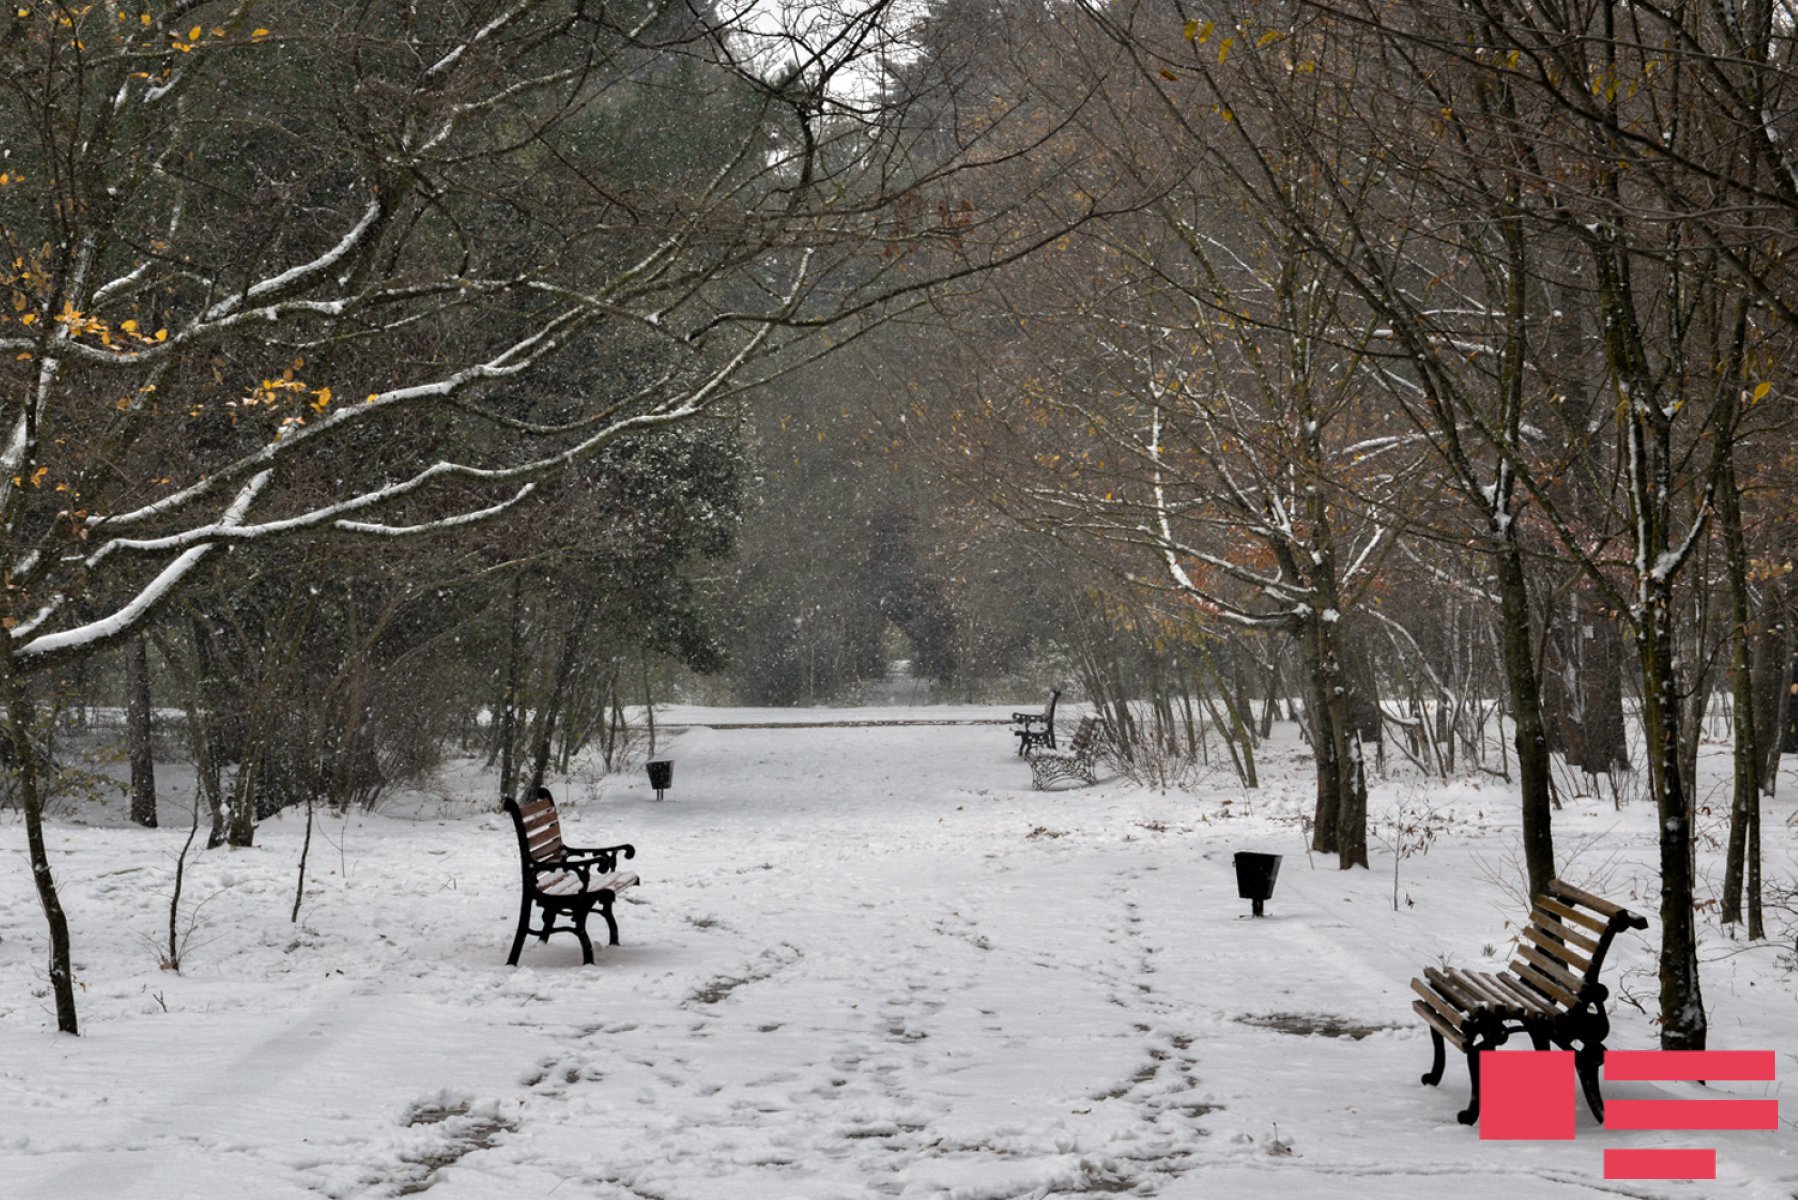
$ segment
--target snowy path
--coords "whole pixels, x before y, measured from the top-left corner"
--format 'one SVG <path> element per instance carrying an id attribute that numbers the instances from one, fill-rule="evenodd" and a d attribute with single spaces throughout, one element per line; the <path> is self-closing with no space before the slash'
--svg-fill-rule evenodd
<path id="1" fill-rule="evenodd" d="M 1034 794 L 1003 729 L 943 726 L 690 729 L 674 738 L 675 787 L 661 805 L 635 777 L 564 789 L 573 842 L 635 841 L 644 885 L 618 913 L 624 943 L 584 970 L 571 939 L 527 946 L 521 970 L 501 966 L 517 893 L 509 827 L 461 802 L 425 806 L 422 818 L 371 817 L 327 825 L 301 927 L 286 922 L 299 834 L 291 820 L 266 825 L 258 849 L 203 858 L 190 895 L 210 898 L 184 975 L 161 973 L 136 933 L 159 926 L 174 832 L 68 828 L 58 864 L 77 933 L 87 1037 L 51 1036 L 20 982 L 41 965 L 41 923 L 22 870 L 0 876 L 0 1193 L 7 1197 L 591 1197 L 615 1200 L 924 1198 L 975 1200 L 1128 1194 L 1186 1200 L 1273 1195 L 1485 1198 L 1798 1194 L 1789 1134 L 1714 1135 L 1722 1177 L 1713 1185 L 1605 1183 L 1601 1146 L 1664 1142 L 1596 1130 L 1583 1110 L 1575 1143 L 1487 1144 L 1453 1122 L 1466 1090 L 1458 1062 L 1439 1090 L 1417 1086 L 1429 1045 L 1409 1011 L 1406 980 L 1441 952 L 1477 964 L 1480 937 L 1499 938 L 1508 901 L 1474 874 L 1467 845 L 1445 845 L 1405 867 L 1416 908 L 1392 912 L 1389 873 L 1309 869 L 1295 824 L 1275 819 L 1304 803 L 1304 779 L 1288 754 L 1250 817 L 1218 818 L 1222 796 L 1162 795 L 1111 781 L 1096 788 Z M 1252 922 L 1235 894 L 1229 854 L 1245 847 L 1287 854 L 1270 919 Z M 1460 837 L 1508 836 L 1485 796 L 1469 803 Z M 1651 1045 L 1646 1018 L 1623 1005 L 1613 1045 Z M 1619 976 L 1645 969 L 1653 947 L 1644 939 L 1618 956 Z M 0 824 L 0 853 L 22 864 L 22 830 Z"/>

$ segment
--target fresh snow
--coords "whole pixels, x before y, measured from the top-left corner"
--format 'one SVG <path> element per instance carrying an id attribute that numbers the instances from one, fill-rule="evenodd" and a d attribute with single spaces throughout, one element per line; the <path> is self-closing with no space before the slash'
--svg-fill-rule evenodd
<path id="1" fill-rule="evenodd" d="M 163 768 L 163 829 L 130 828 L 115 801 L 56 817 L 47 831 L 73 934 L 84 1036 L 56 1035 L 45 978 L 45 933 L 16 812 L 0 818 L 0 1194 L 10 1200 L 114 1198 L 589 1197 L 599 1200 L 1041 1200 L 1045 1197 L 1284 1198 L 1789 1197 L 1798 1190 L 1789 1126 L 1776 1133 L 1605 1133 L 1581 1106 L 1573 1142 L 1486 1142 L 1454 1121 L 1468 1084 L 1457 1058 L 1438 1089 L 1418 1085 L 1431 1053 L 1406 983 L 1427 963 L 1497 969 L 1520 916 L 1516 794 L 1500 780 L 1372 776 L 1374 870 L 1345 872 L 1306 853 L 1299 818 L 1310 806 L 1309 755 L 1285 725 L 1258 755 L 1265 786 L 1246 794 L 1225 774 L 1165 794 L 1120 780 L 1037 794 L 1002 722 L 1006 709 L 657 710 L 675 785 L 658 804 L 640 770 L 553 780 L 575 844 L 635 843 L 642 884 L 618 905 L 622 942 L 584 968 L 572 938 L 527 944 L 519 969 L 503 966 L 519 895 L 514 837 L 475 763 L 370 815 L 318 818 L 300 924 L 288 923 L 303 823 L 294 813 L 262 823 L 253 850 L 203 852 L 189 869 L 181 923 L 195 922 L 181 974 L 157 969 L 175 853 L 186 834 L 168 797 L 191 793 L 191 777 Z M 1614 1048 L 1655 1047 L 1654 806 L 1571 796 L 1556 833 L 1569 877 L 1651 916 L 1650 934 L 1620 937 L 1610 964 Z M 1713 1049 L 1777 1049 L 1781 1075 L 1793 1074 L 1794 983 L 1782 948 L 1728 941 L 1707 911 L 1703 954 Z M 1603 1149 L 1714 1145 L 1720 1178 L 1709 1184 L 1604 1181 Z M 1265 920 L 1236 897 L 1230 855 L 1245 848 L 1286 856 Z M 1396 913 L 1388 836 L 1401 809 L 1410 820 L 1432 810 L 1444 832 L 1427 854 L 1402 860 Z M 1611 1084 L 1608 1096 L 1777 1096 L 1780 1084 Z M 1791 777 L 1767 813 L 1768 879 L 1792 878 Z M 1717 880 L 1724 789 L 1703 792 L 1701 875 Z M 1727 754 L 1707 746 L 1705 788 L 1724 776 Z M 943 724 L 845 725 L 895 716 Z"/>

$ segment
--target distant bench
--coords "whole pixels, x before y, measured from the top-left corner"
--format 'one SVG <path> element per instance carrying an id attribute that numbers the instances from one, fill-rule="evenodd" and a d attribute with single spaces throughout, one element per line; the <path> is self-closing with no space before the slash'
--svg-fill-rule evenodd
<path id="1" fill-rule="evenodd" d="M 1021 756 L 1026 755 L 1033 748 L 1054 748 L 1056 744 L 1054 732 L 1054 716 L 1060 693 L 1060 689 L 1052 689 L 1042 713 L 1013 712 L 1011 719 L 1016 727 L 1012 732 L 1018 739 L 1017 753 Z"/>
<path id="2" fill-rule="evenodd" d="M 1421 997 L 1411 1005 L 1430 1029 L 1434 1063 L 1421 1082 L 1434 1086 L 1440 1082 L 1445 1066 L 1445 1042 L 1465 1053 L 1471 1085 L 1470 1105 L 1457 1115 L 1463 1125 L 1476 1123 L 1480 1108 L 1479 1053 L 1502 1046 L 1513 1033 L 1526 1033 L 1537 1051 L 1555 1046 L 1574 1052 L 1576 1070 L 1590 1109 L 1602 1124 L 1603 1102 L 1598 1083 L 1610 1024 L 1603 1004 L 1610 993 L 1598 980 L 1606 953 L 1617 932 L 1648 927 L 1646 918 L 1556 879 L 1536 898 L 1516 956 L 1504 971 L 1493 973 L 1429 967 L 1410 986 Z"/>
<path id="3" fill-rule="evenodd" d="M 1040 791 L 1060 779 L 1080 778 L 1089 784 L 1095 783 L 1097 759 L 1102 752 L 1102 724 L 1097 716 L 1086 716 L 1081 718 L 1066 748 L 1060 749 L 1052 748 L 1035 750 L 1027 756 L 1033 775 L 1033 786 Z"/>
<path id="4" fill-rule="evenodd" d="M 585 965 L 593 962 L 592 944 L 584 927 L 589 914 L 597 910 L 607 924 L 610 945 L 619 945 L 618 929 L 612 911 L 617 895 L 640 882 L 637 874 L 617 870 L 618 858 L 634 858 L 634 847 L 628 844 L 596 848 L 575 848 L 563 844 L 558 810 L 547 788 L 539 788 L 536 798 L 521 805 L 508 797 L 503 804 L 513 821 L 521 857 L 523 891 L 517 928 L 507 964 L 516 966 L 527 934 L 535 934 L 545 943 L 553 932 L 573 932 L 581 945 Z M 529 924 L 533 907 L 542 910 L 542 926 L 533 929 Z M 555 918 L 564 914 L 570 923 L 556 925 Z"/>

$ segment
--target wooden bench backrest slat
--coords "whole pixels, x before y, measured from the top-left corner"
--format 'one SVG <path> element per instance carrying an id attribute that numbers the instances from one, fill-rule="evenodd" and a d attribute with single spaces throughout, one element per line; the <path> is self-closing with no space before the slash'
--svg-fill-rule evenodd
<path id="1" fill-rule="evenodd" d="M 1509 970 L 1527 985 L 1540 991 L 1554 1002 L 1564 1008 L 1571 1009 L 1578 1006 L 1579 986 L 1569 987 L 1528 959 L 1527 948 L 1509 964 Z"/>
<path id="2" fill-rule="evenodd" d="M 1566 921 L 1572 922 L 1601 935 L 1605 934 L 1610 928 L 1609 923 L 1550 896 L 1539 896 L 1535 898 L 1538 905 Z"/>
<path id="3" fill-rule="evenodd" d="M 1561 922 L 1556 916 L 1539 907 L 1532 914 L 1531 926 L 1552 939 L 1577 947 L 1589 955 L 1597 952 L 1601 944 L 1583 932 L 1572 928 Z"/>
<path id="4" fill-rule="evenodd" d="M 1533 945 L 1523 944 L 1518 947 L 1518 953 L 1527 959 L 1577 995 L 1586 989 L 1587 984 L 1583 972 L 1577 973 L 1565 963 L 1554 956 Z"/>
<path id="5" fill-rule="evenodd" d="M 562 841 L 558 812 L 553 800 L 534 800 L 519 806 L 522 832 L 530 859 L 534 862 L 554 861 L 562 856 Z"/>
<path id="6" fill-rule="evenodd" d="M 1592 962 L 1574 947 L 1555 940 L 1533 925 L 1523 930 L 1522 937 L 1543 953 L 1577 976 L 1587 976 Z"/>
<path id="7" fill-rule="evenodd" d="M 1633 915 L 1621 906 L 1593 895 L 1557 879 L 1549 882 L 1548 887 L 1550 894 L 1570 904 L 1575 904 L 1592 910 L 1609 922 Z"/>

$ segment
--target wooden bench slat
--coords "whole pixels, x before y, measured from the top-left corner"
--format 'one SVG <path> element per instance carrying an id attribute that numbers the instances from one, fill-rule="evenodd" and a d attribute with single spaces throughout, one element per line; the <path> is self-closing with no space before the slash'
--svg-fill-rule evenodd
<path id="1" fill-rule="evenodd" d="M 1591 909 L 1609 920 L 1626 919 L 1638 916 L 1621 906 L 1566 883 L 1558 879 L 1549 881 L 1548 887 L 1550 892 L 1563 900 Z"/>
<path id="2" fill-rule="evenodd" d="M 1537 896 L 1536 903 L 1565 920 L 1574 922 L 1602 936 L 1609 928 L 1608 923 L 1549 896 Z"/>
<path id="3" fill-rule="evenodd" d="M 1442 997 L 1458 1008 L 1469 1007 L 1465 1002 L 1469 1000 L 1460 984 L 1453 979 L 1448 977 L 1442 968 L 1431 966 L 1424 968 L 1423 974 L 1428 985 L 1438 990 Z"/>
<path id="4" fill-rule="evenodd" d="M 636 874 L 612 873 L 593 878 L 584 885 L 576 872 L 569 871 L 541 877 L 539 881 L 539 889 L 552 895 L 567 896 L 610 891 L 615 894 L 622 891 L 638 882 Z"/>
<path id="5" fill-rule="evenodd" d="M 1596 953 L 1600 944 L 1583 932 L 1570 928 L 1555 916 L 1539 908 L 1532 915 L 1531 925 L 1550 937 L 1578 947 L 1589 955 Z"/>
<path id="6" fill-rule="evenodd" d="M 1521 930 L 1521 937 L 1577 975 L 1586 975 L 1593 960 L 1577 946 L 1568 944 L 1541 927 L 1533 923 Z"/>
<path id="7" fill-rule="evenodd" d="M 1508 973 L 1500 973 L 1493 976 L 1496 985 L 1501 987 L 1508 995 L 1512 996 L 1526 1016 L 1552 1016 L 1556 1010 L 1555 1004 L 1524 984 Z"/>
<path id="8" fill-rule="evenodd" d="M 1459 1050 L 1464 1049 L 1464 1038 L 1457 1028 L 1447 1023 L 1437 1012 L 1422 1001 L 1412 1001 L 1412 1007 L 1425 1022 L 1440 1033 L 1444 1040 Z"/>
<path id="9" fill-rule="evenodd" d="M 1530 944 L 1519 944 L 1518 953 L 1538 968 L 1553 977 L 1577 999 L 1586 990 L 1585 972 L 1576 973 L 1555 957 Z"/>
<path id="10" fill-rule="evenodd" d="M 1484 997 L 1484 1006 L 1494 1009 L 1502 1016 L 1521 1019 L 1530 1008 L 1519 994 L 1506 988 L 1500 977 L 1489 973 L 1474 973 L 1451 969 L 1451 976 L 1465 981 L 1466 985 L 1477 990 L 1477 994 Z"/>
<path id="11" fill-rule="evenodd" d="M 1438 992 L 1458 1008 L 1469 1011 L 1490 1005 L 1494 998 L 1476 981 L 1465 976 L 1451 968 L 1431 968 L 1424 969 L 1426 977 Z"/>
<path id="12" fill-rule="evenodd" d="M 1560 1007 L 1571 1009 L 1577 1006 L 1577 993 L 1569 991 L 1564 984 L 1525 958 L 1520 957 L 1509 964 L 1509 969 L 1526 984 L 1542 993 Z"/>
<path id="13" fill-rule="evenodd" d="M 1413 979 L 1410 985 L 1413 991 L 1445 1022 L 1457 1030 L 1461 1028 L 1466 1015 L 1453 999 L 1444 995 L 1421 980 Z"/>

